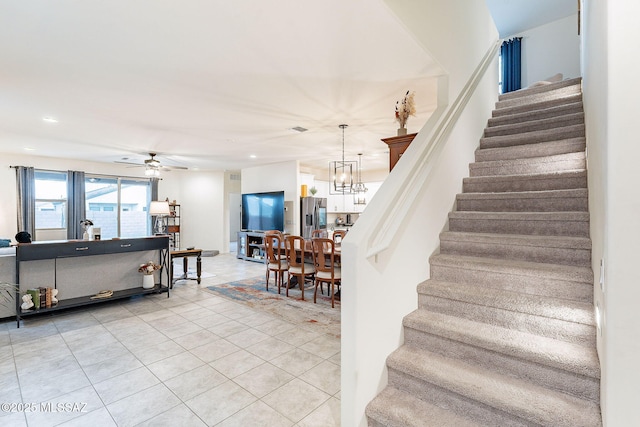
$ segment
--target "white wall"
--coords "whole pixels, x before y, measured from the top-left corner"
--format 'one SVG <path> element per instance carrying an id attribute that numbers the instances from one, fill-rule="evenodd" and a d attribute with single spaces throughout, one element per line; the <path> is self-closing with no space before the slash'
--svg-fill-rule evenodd
<path id="1" fill-rule="evenodd" d="M 342 426 L 366 426 L 364 410 L 369 401 L 387 384 L 385 358 L 403 343 L 402 318 L 417 307 L 416 285 L 429 277 L 428 257 L 439 247 L 439 234 L 446 224 L 447 214 L 453 206 L 456 194 L 461 191 L 462 178 L 468 175 L 468 163 L 472 162 L 475 149 L 497 97 L 497 60 L 494 61 L 452 132 L 433 169 L 429 181 L 417 184 L 421 199 L 414 200 L 408 215 L 397 219 L 400 226 L 390 247 L 379 255 L 367 257 L 368 244 L 379 231 L 377 227 L 397 193 L 403 191 L 414 167 L 413 163 L 427 145 L 428 123 L 402 157 L 343 243 L 343 265 L 350 265 L 349 269 L 343 268 L 342 309 Z M 498 34 L 484 2 L 426 0 L 418 2 L 407 0 L 388 0 L 387 3 L 416 38 L 442 66 L 448 76 L 448 84 L 441 99 L 453 101 L 466 83 L 483 56 L 498 38 Z"/>
<path id="2" fill-rule="evenodd" d="M 241 170 L 242 177 L 241 186 L 242 194 L 260 192 L 281 191 L 285 191 L 285 201 L 293 201 L 293 216 L 294 224 L 291 226 L 285 226 L 287 232 L 293 234 L 299 234 L 300 227 L 299 223 L 300 211 L 299 201 L 300 195 L 299 162 L 295 161 L 285 162 L 243 169 Z"/>
<path id="3" fill-rule="evenodd" d="M 576 14 L 524 32 L 514 35 L 523 37 L 522 42 L 522 87 L 526 87 L 538 81 L 544 80 L 558 73 L 562 73 L 564 78 L 574 78 L 580 76 L 580 37 L 578 33 L 578 18 Z"/>
<path id="4" fill-rule="evenodd" d="M 640 181 L 640 169 L 637 164 L 640 157 L 640 145 L 637 140 L 637 100 L 640 96 L 640 86 L 637 82 L 637 71 L 640 67 L 640 55 L 630 53 L 640 35 L 637 19 L 640 14 L 640 2 L 632 1 L 603 2 L 595 0 L 584 0 L 584 48 L 583 71 L 584 101 L 587 132 L 591 222 L 595 299 L 602 312 L 602 331 L 599 335 L 598 346 L 602 370 L 601 395 L 604 426 L 621 426 L 640 425 L 640 411 L 636 408 L 640 398 L 640 372 L 637 368 L 640 351 L 640 316 L 637 311 L 640 298 L 640 271 L 637 267 L 640 250 L 640 203 L 637 186 Z M 599 289 L 599 261 L 602 257 L 605 261 L 604 287 Z"/>
<path id="5" fill-rule="evenodd" d="M 175 196 L 163 185 L 164 181 L 159 184 L 159 196 L 161 200 L 168 196 L 170 200 L 175 199 L 181 206 L 181 247 L 185 248 L 192 246 L 205 250 L 218 250 L 222 252 L 228 252 L 228 235 L 225 231 L 228 226 L 225 222 L 225 211 L 224 172 L 211 172 L 171 171 L 171 187 L 177 187 L 179 196 Z"/>

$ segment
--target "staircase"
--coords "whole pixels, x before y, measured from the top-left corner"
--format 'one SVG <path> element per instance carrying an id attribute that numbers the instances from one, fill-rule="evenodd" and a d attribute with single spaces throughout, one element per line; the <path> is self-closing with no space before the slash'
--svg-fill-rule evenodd
<path id="1" fill-rule="evenodd" d="M 600 373 L 596 347 L 585 150 L 585 133 L 580 78 L 501 95 L 476 152 L 476 162 L 470 165 L 470 177 L 463 180 L 463 193 L 457 196 L 457 210 L 449 214 L 449 229 L 440 235 L 440 253 L 430 258 L 431 278 L 418 286 L 418 309 L 404 318 L 404 344 L 387 358 L 388 385 L 368 406 L 366 412 L 371 427 L 390 426 L 601 426 L 599 401 Z"/>

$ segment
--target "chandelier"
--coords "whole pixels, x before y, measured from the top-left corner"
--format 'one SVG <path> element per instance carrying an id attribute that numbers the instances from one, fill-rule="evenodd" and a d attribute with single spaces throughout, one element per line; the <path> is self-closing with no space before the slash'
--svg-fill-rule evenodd
<path id="1" fill-rule="evenodd" d="M 354 204 L 358 205 L 362 205 L 366 204 L 365 193 L 369 190 L 362 181 L 361 176 L 362 167 L 361 164 L 362 153 L 358 153 L 358 161 L 357 174 L 358 180 L 354 186 Z"/>
<path id="2" fill-rule="evenodd" d="M 345 161 L 344 139 L 345 129 L 349 126 L 346 124 L 342 124 L 338 127 L 342 129 L 342 159 L 340 160 L 330 162 L 330 175 L 332 178 L 333 183 L 330 187 L 330 194 L 352 194 L 355 192 L 354 181 L 354 169 L 357 169 L 357 162 L 353 161 Z"/>

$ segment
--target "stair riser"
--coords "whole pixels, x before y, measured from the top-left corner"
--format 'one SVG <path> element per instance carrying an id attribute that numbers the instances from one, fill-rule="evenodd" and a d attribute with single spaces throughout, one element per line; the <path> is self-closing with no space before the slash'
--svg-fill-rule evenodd
<path id="1" fill-rule="evenodd" d="M 512 146 L 503 148 L 479 149 L 475 151 L 475 162 L 482 162 L 504 160 L 529 159 L 547 156 L 551 156 L 563 154 L 584 152 L 586 145 L 584 138 L 576 138 L 567 140 L 547 142 L 543 143 Z"/>
<path id="2" fill-rule="evenodd" d="M 511 99 L 504 99 L 504 97 L 495 104 L 496 110 L 500 110 L 506 108 L 518 106 L 529 105 L 554 100 L 559 100 L 570 97 L 580 93 L 581 88 L 577 85 L 570 86 L 561 88 L 536 94 L 525 96 L 521 96 Z"/>
<path id="3" fill-rule="evenodd" d="M 535 246 L 515 245 L 507 245 L 499 243 L 483 243 L 459 241 L 448 241 L 441 241 L 440 247 L 443 254 L 449 254 L 506 259 L 579 266 L 590 266 L 591 256 L 590 250 L 582 249 L 541 247 Z"/>
<path id="4" fill-rule="evenodd" d="M 449 218 L 449 230 L 459 232 L 493 233 L 500 234 L 544 235 L 551 236 L 560 236 L 589 237 L 589 223 L 586 221 L 547 221 L 517 220 L 495 219 L 471 219 Z"/>
<path id="5" fill-rule="evenodd" d="M 557 161 L 538 161 L 533 159 L 529 162 L 515 161 L 512 162 L 506 161 L 500 165 L 491 165 L 490 162 L 482 162 L 474 163 L 469 166 L 471 177 L 488 176 L 515 175 L 554 173 L 587 168 L 585 158 L 570 158 L 568 159 L 561 159 Z"/>
<path id="6" fill-rule="evenodd" d="M 531 132 L 523 134 L 489 137 L 484 137 L 480 139 L 480 149 L 505 147 L 523 145 L 562 140 L 573 138 L 581 138 L 585 137 L 585 129 L 584 125 L 576 125 L 556 129 Z"/>
<path id="7" fill-rule="evenodd" d="M 526 380 L 538 385 L 569 394 L 595 402 L 599 401 L 599 382 L 595 379 L 563 370 L 523 360 L 514 355 L 499 353 L 435 334 L 427 333 L 411 328 L 405 327 L 404 332 L 405 345 L 415 348 L 421 348 L 448 358 L 459 359 L 470 365 L 479 366 L 494 372 Z M 390 358 L 388 364 L 392 363 Z"/>
<path id="8" fill-rule="evenodd" d="M 583 113 L 583 106 L 580 95 L 572 98 L 567 98 L 566 101 L 573 101 L 562 105 L 543 106 L 541 108 L 520 113 L 507 114 L 497 117 L 493 117 L 488 120 L 487 125 L 489 127 L 501 126 L 522 123 L 537 120 L 541 120 L 568 114 Z"/>
<path id="9" fill-rule="evenodd" d="M 586 173 L 583 174 L 572 174 L 571 176 L 555 175 L 549 175 L 543 178 L 533 179 L 529 177 L 512 177 L 507 178 L 501 177 L 491 177 L 479 179 L 465 178 L 463 181 L 463 193 L 496 193 L 511 192 L 534 191 L 557 190 L 570 189 L 587 188 L 587 180 Z"/>
<path id="10" fill-rule="evenodd" d="M 482 403 L 465 397 L 446 389 L 391 368 L 389 368 L 388 374 L 389 380 L 389 384 L 409 393 L 418 398 L 449 410 L 458 414 L 462 414 L 478 423 L 478 425 L 509 427 L 531 427 L 536 425 Z"/>
<path id="11" fill-rule="evenodd" d="M 431 264 L 431 279 L 440 281 L 456 283 L 473 284 L 478 286 L 528 294 L 559 298 L 588 303 L 593 303 L 593 287 L 592 283 L 542 277 L 534 274 L 525 275 L 486 270 L 476 270 L 461 268 L 457 266 L 439 265 Z"/>
<path id="12" fill-rule="evenodd" d="M 584 212 L 588 211 L 588 201 L 587 197 L 572 197 L 562 198 L 556 197 L 542 198 L 538 197 L 536 198 L 508 198 L 500 199 L 496 198 L 490 199 L 458 199 L 456 205 L 458 211 L 493 212 Z"/>
<path id="13" fill-rule="evenodd" d="M 489 127 L 485 128 L 484 133 L 484 137 L 514 135 L 528 132 L 555 129 L 567 126 L 580 125 L 584 125 L 584 117 L 583 113 L 575 113 L 568 115 L 520 123 L 497 126 Z"/>
<path id="14" fill-rule="evenodd" d="M 595 328 L 589 325 L 523 313 L 451 299 L 443 298 L 431 295 L 419 294 L 419 308 L 490 324 L 569 342 L 589 346 L 595 345 Z"/>

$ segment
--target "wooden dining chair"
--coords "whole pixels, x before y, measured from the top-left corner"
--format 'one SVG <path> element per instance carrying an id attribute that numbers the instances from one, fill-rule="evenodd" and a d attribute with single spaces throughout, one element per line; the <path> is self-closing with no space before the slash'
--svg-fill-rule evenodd
<path id="1" fill-rule="evenodd" d="M 328 237 L 328 233 L 327 230 L 323 229 L 315 229 L 317 230 L 312 230 L 311 236 L 312 240 L 314 238 L 326 238 Z"/>
<path id="2" fill-rule="evenodd" d="M 290 235 L 285 238 L 288 257 L 287 258 L 289 264 L 287 289 L 286 294 L 288 297 L 288 291 L 291 286 L 291 276 L 297 277 L 301 292 L 301 299 L 304 300 L 305 283 L 307 278 L 312 278 L 315 273 L 315 268 L 313 264 L 306 262 L 307 254 L 311 255 L 312 254 L 305 249 L 306 241 L 300 236 L 294 236 Z"/>
<path id="3" fill-rule="evenodd" d="M 337 246 L 341 245 L 342 241 L 346 235 L 347 234 L 347 230 L 335 230 L 332 237 L 333 237 L 334 244 Z"/>
<path id="4" fill-rule="evenodd" d="M 269 281 L 271 272 L 275 272 L 275 278 L 279 295 L 283 281 L 284 273 L 288 271 L 288 264 L 286 254 L 286 249 L 283 241 L 278 234 L 266 234 L 264 239 L 266 251 L 266 289 L 268 292 Z"/>
<path id="5" fill-rule="evenodd" d="M 318 286 L 322 283 L 330 284 L 330 289 L 332 308 L 334 307 L 335 293 L 335 285 L 340 286 L 341 278 L 341 269 L 336 263 L 336 259 L 335 248 L 333 240 L 324 238 L 312 239 L 312 244 L 314 265 L 316 272 L 314 280 L 315 287 L 314 292 L 314 303 L 316 303 L 317 292 Z"/>

